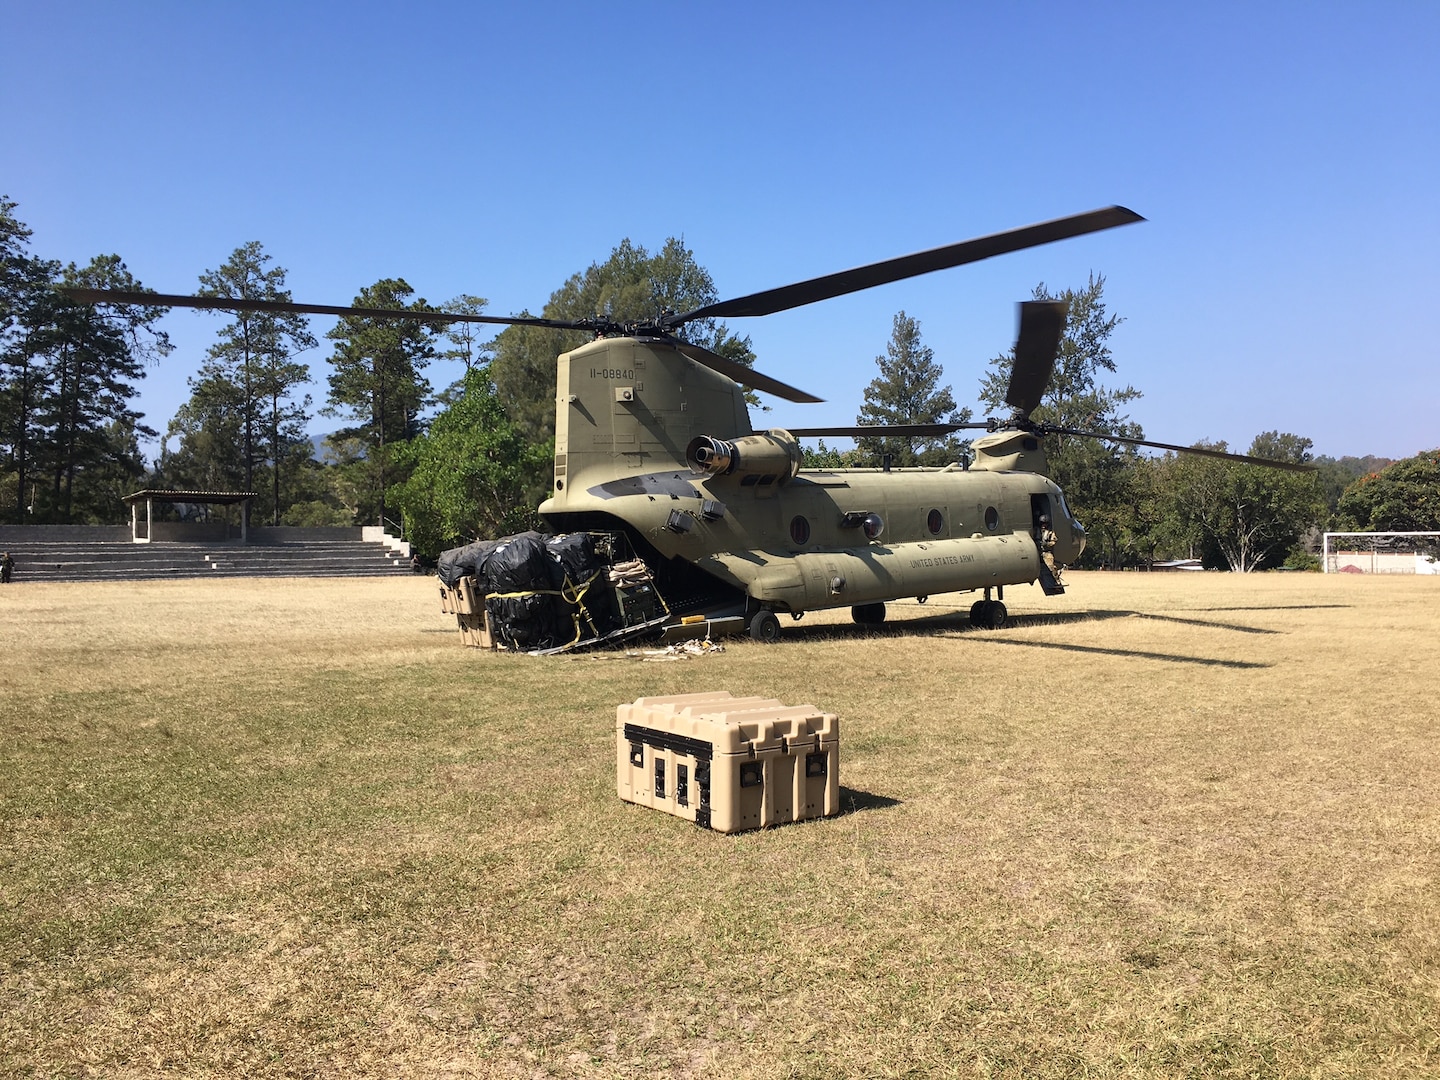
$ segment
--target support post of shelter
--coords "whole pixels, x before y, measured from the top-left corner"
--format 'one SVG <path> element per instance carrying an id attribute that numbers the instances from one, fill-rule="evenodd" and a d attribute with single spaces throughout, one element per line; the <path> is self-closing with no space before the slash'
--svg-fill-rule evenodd
<path id="1" fill-rule="evenodd" d="M 132 499 L 128 500 L 131 513 L 132 543 L 149 543 L 153 534 L 153 515 L 151 499 L 146 499 L 146 528 L 143 536 L 139 533 L 138 500 Z"/>

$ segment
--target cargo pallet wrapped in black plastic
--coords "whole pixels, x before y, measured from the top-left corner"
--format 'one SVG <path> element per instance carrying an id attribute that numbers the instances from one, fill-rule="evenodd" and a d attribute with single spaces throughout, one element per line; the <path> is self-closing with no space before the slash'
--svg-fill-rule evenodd
<path id="1" fill-rule="evenodd" d="M 604 636 L 621 625 L 616 615 L 613 592 L 608 583 L 609 560 L 600 550 L 600 538 L 595 534 L 582 532 L 554 536 L 547 543 L 547 549 L 560 568 L 562 575 L 562 599 L 565 603 L 566 613 L 575 622 L 577 632 L 584 638 Z"/>
<path id="2" fill-rule="evenodd" d="M 506 649 L 530 652 L 552 651 L 599 639 L 630 627 L 649 625 L 668 613 L 644 564 L 630 557 L 623 535 L 585 532 L 551 536 L 529 531 L 495 541 L 483 541 L 443 553 L 438 562 L 442 610 L 484 616 L 487 635 L 483 640 Z M 478 644 L 480 637 L 466 635 L 467 625 L 461 627 L 467 644 Z"/>

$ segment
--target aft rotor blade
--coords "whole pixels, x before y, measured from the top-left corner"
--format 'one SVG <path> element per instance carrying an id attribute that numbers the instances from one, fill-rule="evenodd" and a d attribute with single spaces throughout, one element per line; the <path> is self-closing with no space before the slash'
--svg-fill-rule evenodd
<path id="1" fill-rule="evenodd" d="M 703 347 L 676 339 L 666 339 L 688 358 L 731 379 L 738 384 L 771 394 L 786 400 L 799 403 L 820 403 L 822 399 L 765 375 L 745 365 L 727 359 Z"/>
<path id="2" fill-rule="evenodd" d="M 1040 403 L 1052 375 L 1068 312 L 1068 303 L 1061 301 L 1028 301 L 1020 303 L 1020 325 L 1015 350 L 1015 357 L 1005 401 L 1027 418 Z"/>
<path id="3" fill-rule="evenodd" d="M 101 303 L 257 312 L 280 314 L 312 314 L 350 317 L 407 319 L 440 323 L 467 322 L 503 325 L 524 325 L 563 329 L 591 329 L 586 323 L 530 317 L 507 317 L 418 310 L 396 310 L 294 303 L 285 301 L 117 291 L 62 287 L 60 291 L 75 301 L 96 304 Z"/>
<path id="4" fill-rule="evenodd" d="M 1144 220 L 1141 216 L 1119 205 L 1041 223 L 879 262 L 730 300 L 722 301 L 661 320 L 670 329 L 697 319 L 762 316 L 943 269 L 975 262 L 991 257 Z"/>
<path id="5" fill-rule="evenodd" d="M 947 435 L 960 430 L 983 430 L 991 426 L 985 422 L 918 424 L 914 425 L 873 425 L 809 428 L 786 428 L 796 438 L 840 437 L 853 438 L 875 437 L 920 438 L 932 438 Z"/>
<path id="6" fill-rule="evenodd" d="M 1132 445 L 1162 449 L 1178 453 L 1196 455 L 1295 472 L 1315 472 L 1315 466 L 1233 453 L 1206 448 L 1171 444 L 1108 434 L 1043 425 L 1039 430 L 1043 434 L 1057 434 L 1093 438 Z"/>

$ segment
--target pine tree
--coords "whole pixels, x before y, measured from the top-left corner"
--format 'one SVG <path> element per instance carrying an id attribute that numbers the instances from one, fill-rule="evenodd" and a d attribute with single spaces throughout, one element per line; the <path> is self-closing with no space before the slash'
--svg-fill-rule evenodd
<path id="1" fill-rule="evenodd" d="M 880 373 L 865 389 L 865 400 L 856 418 L 856 424 L 904 425 L 967 422 L 971 416 L 970 409 L 957 409 L 950 385 L 938 386 L 944 370 L 934 361 L 933 350 L 921 343 L 920 323 L 901 311 L 895 315 L 886 355 L 875 357 Z M 965 444 L 952 436 L 930 437 L 884 437 L 857 438 L 857 446 L 872 460 L 879 464 L 888 455 L 893 465 L 902 467 L 924 464 L 943 464 L 960 459 Z"/>
<path id="2" fill-rule="evenodd" d="M 169 309 L 115 304 L 102 308 L 61 299 L 53 303 L 40 345 L 45 359 L 45 393 L 38 412 L 40 426 L 44 429 L 43 462 L 50 479 L 50 517 L 63 523 L 77 520 L 76 505 L 91 506 L 85 520 L 107 520 L 113 512 L 82 490 L 92 477 L 112 474 L 116 468 L 126 469 L 133 481 L 143 477 L 143 464 L 115 451 L 117 431 L 152 437 L 158 433 L 141 423 L 142 415 L 129 405 L 136 392 L 134 383 L 145 376 L 145 364 L 171 352 L 168 336 L 153 326 Z M 72 287 L 126 291 L 145 291 L 117 255 L 98 256 L 83 268 L 70 263 L 61 274 L 62 284 Z"/>
<path id="3" fill-rule="evenodd" d="M 168 337 L 153 328 L 166 309 L 128 305 L 93 306 L 69 301 L 55 286 L 144 291 L 117 255 L 98 256 L 84 267 L 35 258 L 26 249 L 31 232 L 15 216 L 16 203 L 0 196 L 0 474 L 5 486 L 3 503 L 13 519 L 65 522 L 119 520 L 118 494 L 145 475 L 138 447 L 139 435 L 155 435 L 131 406 L 136 382 L 145 375 L 146 363 L 170 353 Z"/>
<path id="4" fill-rule="evenodd" d="M 450 325 L 444 332 L 444 336 L 451 346 L 439 353 L 441 359 L 464 362 L 466 374 L 487 362 L 494 345 L 493 341 L 482 341 L 481 324 L 462 321 Z M 481 315 L 488 303 L 486 299 L 468 294 L 462 294 L 440 305 L 441 310 L 460 314 Z M 457 393 L 463 393 L 464 381 L 463 376 L 452 389 Z"/>
<path id="5" fill-rule="evenodd" d="M 26 494 L 35 488 L 30 474 L 43 433 L 38 417 L 46 386 L 46 369 L 42 352 L 48 339 L 53 310 L 59 298 L 51 289 L 60 265 L 31 256 L 26 249 L 32 231 L 15 217 L 16 203 L 0 195 L 0 475 L 5 490 L 2 504 L 17 523 L 26 520 Z"/>
<path id="6" fill-rule="evenodd" d="M 393 445 L 421 433 L 420 412 L 431 400 L 431 387 L 420 373 L 436 354 L 434 340 L 440 329 L 433 324 L 412 320 L 347 316 L 326 334 L 335 342 L 325 415 L 350 417 L 354 424 L 332 435 L 336 440 L 358 439 L 364 449 L 365 491 L 359 512 L 384 523 L 386 488 L 398 479 L 388 466 Z M 384 279 L 366 288 L 355 298 L 354 306 L 376 309 L 434 311 L 423 299 L 407 304 L 414 291 L 403 279 Z"/>
<path id="7" fill-rule="evenodd" d="M 210 384 L 217 380 L 230 383 L 237 391 L 239 444 L 233 449 L 240 466 L 240 483 L 247 492 L 255 489 L 257 467 L 268 461 L 271 475 L 270 511 L 273 524 L 278 524 L 282 510 L 281 489 L 282 472 L 297 431 L 304 428 L 310 398 L 292 401 L 295 389 L 309 379 L 309 368 L 292 357 L 317 345 L 303 314 L 237 311 L 219 333 L 219 341 L 207 351 L 208 361 L 191 387 L 207 387 L 212 399 L 216 388 Z M 201 274 L 199 296 L 289 302 L 291 295 L 284 287 L 286 270 L 265 265 L 272 261 L 256 240 L 237 248 L 220 268 Z M 200 402 L 195 414 L 206 415 L 206 403 Z"/>

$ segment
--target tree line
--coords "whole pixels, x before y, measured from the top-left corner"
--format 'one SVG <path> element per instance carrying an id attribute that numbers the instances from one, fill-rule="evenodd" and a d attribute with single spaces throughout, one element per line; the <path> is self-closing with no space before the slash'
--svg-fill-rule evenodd
<path id="1" fill-rule="evenodd" d="M 513 532 L 534 523 L 533 509 L 548 490 L 553 446 L 555 358 L 585 340 L 581 334 L 512 325 L 488 341 L 470 324 L 344 316 L 325 335 L 330 350 L 324 403 L 312 402 L 307 354 L 319 346 L 304 315 L 209 311 L 222 321 L 152 464 L 142 458 L 139 439 L 160 436 L 133 406 L 139 380 L 173 350 L 157 323 L 166 308 L 75 304 L 58 286 L 146 291 L 115 254 L 68 266 L 29 253 L 31 235 L 8 198 L 0 197 L 0 522 L 107 524 L 123 520 L 122 496 L 141 487 L 255 493 L 253 520 L 284 525 L 345 525 L 402 519 L 408 537 L 428 556 L 467 539 Z M 1300 475 L 1188 456 L 1147 457 L 1122 444 L 1050 435 L 1051 473 L 1091 535 L 1087 563 L 1112 567 L 1186 556 L 1238 570 L 1307 562 L 1307 538 L 1323 527 L 1440 529 L 1440 452 L 1393 464 L 1377 458 L 1312 458 L 1309 438 L 1271 430 L 1257 436 L 1248 453 L 1315 465 L 1316 473 Z M 557 287 L 540 314 L 548 318 L 634 320 L 701 307 L 719 299 L 712 279 L 681 240 L 671 237 L 654 253 L 628 240 Z M 1117 371 L 1108 340 L 1121 319 L 1105 310 L 1103 276 L 1092 276 L 1085 287 L 1052 294 L 1040 284 L 1034 298 L 1064 300 L 1071 310 L 1052 383 L 1035 420 L 1140 439 L 1144 432 L 1123 411 L 1141 391 L 1104 384 Z M 858 414 L 857 425 L 967 422 L 915 319 L 901 311 Z M 865 438 L 850 450 L 806 448 L 807 464 L 815 467 L 942 464 L 963 459 L 969 443 L 953 436 L 935 439 Z M 285 273 L 255 241 L 199 275 L 198 294 L 218 298 L 290 301 Z M 399 277 L 361 288 L 355 307 L 481 314 L 488 301 L 466 294 L 432 306 Z M 743 365 L 756 361 L 751 342 L 713 319 L 686 324 L 681 335 Z M 977 394 L 988 415 L 1001 415 L 1012 355 L 993 357 Z M 437 358 L 463 363 L 464 377 L 436 392 L 425 373 Z M 318 448 L 306 432 L 317 415 L 337 423 Z M 204 516 L 209 508 L 193 505 L 173 512 Z"/>

